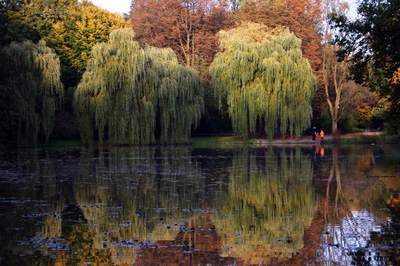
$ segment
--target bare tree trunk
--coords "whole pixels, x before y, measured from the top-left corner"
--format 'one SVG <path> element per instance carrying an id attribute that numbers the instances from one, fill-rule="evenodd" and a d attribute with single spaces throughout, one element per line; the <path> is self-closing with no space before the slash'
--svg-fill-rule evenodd
<path id="1" fill-rule="evenodd" d="M 347 82 L 348 70 L 349 65 L 346 61 L 339 62 L 335 53 L 337 48 L 333 47 L 325 46 L 323 50 L 323 76 L 325 93 L 328 106 L 332 121 L 332 134 L 337 136 L 338 132 L 338 122 L 343 114 L 343 112 L 354 96 L 343 98 L 343 93 L 346 88 L 345 83 Z"/>
<path id="2" fill-rule="evenodd" d="M 338 134 L 338 130 L 337 125 L 338 124 L 336 119 L 332 119 L 332 135 L 336 135 Z"/>

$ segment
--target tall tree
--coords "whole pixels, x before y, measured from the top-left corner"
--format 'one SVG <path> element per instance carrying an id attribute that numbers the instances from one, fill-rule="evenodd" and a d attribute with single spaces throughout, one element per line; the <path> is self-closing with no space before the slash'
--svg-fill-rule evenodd
<path id="1" fill-rule="evenodd" d="M 322 76 L 320 72 L 322 60 L 320 50 L 321 39 L 320 28 L 322 20 L 322 12 L 323 12 L 321 0 L 247 0 L 242 2 L 239 9 L 233 12 L 233 20 L 239 26 L 242 21 L 249 21 L 266 25 L 271 28 L 280 27 L 288 27 L 302 42 L 301 47 L 303 54 L 309 61 L 318 80 L 320 85 L 313 99 L 313 111 L 316 118 L 323 110 L 326 110 L 326 103 L 324 89 L 321 85 L 322 83 Z"/>
<path id="2" fill-rule="evenodd" d="M 177 56 L 179 62 L 187 66 L 192 67 L 198 70 L 200 76 L 204 79 L 210 80 L 208 68 L 218 50 L 218 38 L 217 34 L 219 30 L 227 28 L 231 26 L 231 20 L 229 10 L 228 0 L 136 0 L 132 2 L 130 15 L 129 16 L 138 41 L 143 47 L 147 44 L 156 47 L 173 49 Z M 220 130 L 221 120 L 214 120 L 219 109 L 218 106 L 214 106 L 212 96 L 214 95 L 213 88 L 205 83 L 204 87 L 209 100 L 205 104 L 205 116 L 199 129 L 203 131 L 212 128 Z M 230 120 L 224 120 L 229 126 Z M 218 118 L 224 115 L 218 114 Z"/>
<path id="3" fill-rule="evenodd" d="M 53 25 L 48 35 L 44 37 L 49 46 L 55 49 L 60 58 L 63 69 L 63 74 L 62 78 L 66 86 L 75 86 L 84 73 L 88 61 L 90 57 L 90 53 L 93 46 L 98 43 L 107 41 L 112 30 L 122 28 L 128 28 L 130 24 L 117 14 L 111 13 L 96 6 L 90 2 L 85 0 L 77 5 L 72 5 L 66 8 L 64 18 Z"/>
<path id="4" fill-rule="evenodd" d="M 282 134 L 290 133 L 300 136 L 306 128 L 310 126 L 310 121 L 312 114 L 311 101 L 315 91 L 317 82 L 307 59 L 303 58 L 300 47 L 302 42 L 287 30 L 278 34 L 268 31 L 267 27 L 259 24 L 249 23 L 227 32 L 220 31 L 221 45 L 221 52 L 217 54 L 215 59 L 211 65 L 210 70 L 215 86 L 216 92 L 219 97 L 226 96 L 233 127 L 235 132 L 247 138 L 250 133 L 255 133 L 257 121 L 263 122 L 266 133 L 270 138 L 280 128 Z"/>
<path id="5" fill-rule="evenodd" d="M 323 43 L 321 47 L 322 53 L 322 83 L 324 90 L 325 98 L 328 106 L 328 110 L 331 117 L 331 126 L 332 134 L 338 134 L 338 123 L 341 118 L 346 112 L 346 108 L 350 106 L 354 97 L 356 96 L 359 87 L 350 81 L 350 68 L 351 64 L 347 61 L 340 60 L 337 55 L 338 49 L 338 45 L 332 45 L 332 36 L 334 31 L 329 20 L 330 14 L 335 13 L 345 14 L 348 8 L 348 4 L 339 0 L 324 0 L 323 26 Z"/>
<path id="6" fill-rule="evenodd" d="M 400 67 L 400 34 L 400 25 L 399 21 L 400 7 L 400 2 L 397 0 L 388 0 L 384 1 L 376 0 L 363 0 L 359 3 L 358 10 L 359 18 L 352 22 L 346 17 L 340 14 L 333 15 L 332 19 L 341 34 L 337 36 L 336 41 L 342 49 L 342 54 L 350 54 L 353 62 L 352 73 L 356 81 L 360 83 L 367 82 L 370 87 L 379 91 L 382 96 L 387 96 L 391 104 L 391 108 L 386 117 L 388 129 L 394 133 L 400 133 L 400 84 L 393 82 L 393 78 Z"/>
<path id="7" fill-rule="evenodd" d="M 350 84 L 348 80 L 349 74 L 350 63 L 346 61 L 340 61 L 336 53 L 338 49 L 337 47 L 326 44 L 323 47 L 323 64 L 322 68 L 323 78 L 323 85 L 325 90 L 325 94 L 329 112 L 332 120 L 332 134 L 338 134 L 338 123 L 340 119 L 358 91 L 357 86 L 349 86 Z"/>
<path id="8" fill-rule="evenodd" d="M 66 10 L 71 6 L 76 6 L 79 2 L 76 0 L 18 0 L 14 1 L 1 1 L 1 23 L 0 27 L 1 33 L 1 44 L 8 44 L 13 41 L 17 41 L 20 42 L 26 40 L 31 40 L 36 43 L 42 38 L 48 35 L 50 32 L 54 23 L 60 21 L 64 18 Z"/>
<path id="9" fill-rule="evenodd" d="M 216 36 L 219 30 L 226 28 L 230 24 L 230 20 L 228 12 L 228 5 L 226 0 L 136 0 L 132 2 L 130 16 L 137 40 L 143 45 L 146 44 L 161 48 L 171 48 L 176 52 L 179 61 L 189 67 L 195 67 L 202 70 L 212 62 L 214 56 L 218 49 L 218 37 Z"/>
<path id="10" fill-rule="evenodd" d="M 3 113 L 9 117 L 8 125 L 1 124 L 2 130 L 11 130 L 11 137 L 16 137 L 18 146 L 36 146 L 39 135 L 47 141 L 52 133 L 56 107 L 58 98 L 63 96 L 63 86 L 60 80 L 60 65 L 59 60 L 53 50 L 46 46 L 44 41 L 35 44 L 31 41 L 25 41 L 21 43 L 12 43 L 6 48 L 3 63 L 7 65 L 8 69 L 6 69 L 7 76 L 3 76 L 0 84 L 1 88 L 1 98 Z"/>
<path id="11" fill-rule="evenodd" d="M 31 40 L 35 43 L 42 39 L 44 39 L 49 47 L 53 48 L 60 57 L 62 68 L 62 79 L 67 87 L 76 86 L 84 71 L 90 54 L 91 49 L 96 43 L 107 41 L 110 33 L 113 29 L 130 27 L 128 23 L 120 16 L 99 8 L 87 0 L 80 1 L 74 0 L 19 0 L 17 1 L 4 1 L 5 3 L 1 5 L 0 20 L 0 31 L 2 34 L 0 38 L 0 44 L 8 44 L 12 41 L 16 41 Z"/>
<path id="12" fill-rule="evenodd" d="M 87 69 L 75 93 L 75 110 L 81 126 L 81 137 L 83 142 L 89 143 L 93 140 L 95 131 L 97 131 L 100 143 L 106 138 L 113 144 L 145 144 L 154 143 L 157 124 L 159 124 L 161 133 L 160 139 L 161 143 L 179 143 L 188 142 L 192 127 L 197 126 L 203 111 L 203 92 L 200 79 L 197 73 L 179 64 L 175 55 L 171 49 L 163 49 L 146 47 L 142 49 L 134 38 L 134 32 L 130 29 L 112 31 L 109 42 L 95 45 L 92 50 L 92 57 L 89 61 Z"/>

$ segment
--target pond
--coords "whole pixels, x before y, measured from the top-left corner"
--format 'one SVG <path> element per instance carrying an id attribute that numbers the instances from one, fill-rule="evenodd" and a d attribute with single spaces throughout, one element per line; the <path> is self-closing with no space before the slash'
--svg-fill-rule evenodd
<path id="1" fill-rule="evenodd" d="M 17 150 L 4 150 L 0 152 L 0 265 L 247 265 L 399 265 L 400 257 L 400 148 L 395 146 L 326 146 L 244 147 L 206 149 L 187 146 L 156 147 L 130 147 Z"/>

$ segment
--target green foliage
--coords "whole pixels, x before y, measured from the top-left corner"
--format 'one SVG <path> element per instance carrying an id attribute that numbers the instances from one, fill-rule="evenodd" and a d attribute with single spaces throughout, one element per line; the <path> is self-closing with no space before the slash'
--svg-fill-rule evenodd
<path id="1" fill-rule="evenodd" d="M 344 114 L 340 120 L 339 119 L 338 124 L 339 132 L 342 134 L 353 133 L 360 131 L 357 127 L 359 123 L 356 119 L 354 114 L 350 112 L 345 114 Z M 317 131 L 320 131 L 321 129 L 327 134 L 332 132 L 332 120 L 330 115 L 327 110 L 321 114 L 321 116 L 313 121 L 313 125 L 317 127 Z"/>
<path id="2" fill-rule="evenodd" d="M 13 41 L 31 40 L 36 43 L 41 39 L 44 39 L 49 47 L 53 48 L 60 58 L 62 69 L 62 80 L 67 87 L 76 86 L 84 71 L 88 60 L 89 60 L 91 48 L 97 43 L 102 42 L 106 42 L 111 31 L 120 28 L 126 28 L 130 26 L 122 17 L 118 15 L 99 8 L 89 1 L 65 0 L 48 0 L 44 1 L 40 0 L 20 0 L 18 1 L 8 1 L 1 6 L 0 15 L 0 44 L 8 44 Z"/>
<path id="3" fill-rule="evenodd" d="M 354 21 L 349 21 L 346 17 L 333 14 L 331 18 L 335 27 L 339 28 L 340 35 L 336 37 L 336 41 L 342 49 L 342 54 L 351 54 L 353 63 L 352 72 L 353 76 L 357 82 L 362 83 L 366 82 L 370 88 L 380 92 L 381 96 L 389 96 L 389 101 L 392 103 L 385 117 L 388 127 L 392 133 L 400 133 L 400 117 L 399 113 L 400 107 L 400 85 L 391 81 L 400 65 L 400 49 L 398 49 L 400 42 L 400 28 L 399 17 L 400 1 L 396 0 L 381 1 L 379 0 L 363 0 L 359 2 L 358 9 L 359 17 Z"/>
<path id="4" fill-rule="evenodd" d="M 160 126 L 160 143 L 184 143 L 188 142 L 192 127 L 196 127 L 201 117 L 203 110 L 203 91 L 198 73 L 180 65 L 172 49 L 162 49 L 147 47 L 143 49 L 134 39 L 134 34 L 131 29 L 113 30 L 108 42 L 96 45 L 92 50 L 92 58 L 75 93 L 75 109 L 81 128 L 81 138 L 84 143 L 90 143 L 94 138 L 94 132 L 97 131 L 100 143 L 108 136 L 109 141 L 114 144 L 149 144 L 155 142 L 155 133 L 158 122 Z"/>
<path id="5" fill-rule="evenodd" d="M 8 75 L 1 85 L 1 96 L 6 115 L 8 115 L 10 120 L 6 130 L 10 130 L 16 135 L 18 146 L 36 146 L 39 133 L 47 140 L 52 132 L 58 97 L 62 97 L 63 93 L 63 86 L 60 80 L 60 65 L 59 60 L 53 50 L 46 46 L 44 41 L 35 44 L 31 41 L 25 41 L 21 43 L 13 43 L 8 46 L 5 51 L 5 55 L 6 63 L 9 68 L 7 71 Z"/>
<path id="6" fill-rule="evenodd" d="M 323 111 L 318 117 L 314 116 L 312 121 L 312 125 L 316 127 L 317 131 L 320 131 L 321 129 L 327 134 L 332 132 L 332 120 L 329 111 L 325 110 L 327 111 Z"/>
<path id="7" fill-rule="evenodd" d="M 255 139 L 249 139 L 245 141 L 240 137 L 236 137 L 229 136 L 225 137 L 206 137 L 192 138 L 191 146 L 198 148 L 203 148 L 216 147 L 227 148 L 236 147 L 240 147 L 244 145 L 252 145 L 255 141 Z"/>
<path id="8" fill-rule="evenodd" d="M 226 96 L 234 132 L 247 138 L 250 133 L 255 133 L 257 121 L 263 121 L 266 132 L 271 139 L 280 126 L 280 130 L 285 135 L 288 129 L 290 134 L 299 136 L 309 127 L 312 114 L 311 102 L 316 88 L 316 81 L 308 61 L 302 57 L 301 42 L 295 35 L 286 30 L 277 35 L 272 33 L 264 26 L 250 23 L 232 30 L 220 32 L 221 43 L 220 50 L 210 67 L 210 72 L 214 82 L 216 94 L 220 99 Z"/>
<path id="9" fill-rule="evenodd" d="M 347 114 L 349 115 L 344 115 L 340 121 L 339 119 L 338 126 L 341 130 L 341 133 L 345 134 L 348 133 L 352 133 L 356 131 L 357 131 L 358 122 L 355 118 L 353 114 Z"/>
<path id="10" fill-rule="evenodd" d="M 202 83 L 204 91 L 204 99 L 205 107 L 204 114 L 201 120 L 198 128 L 193 132 L 192 136 L 200 136 L 223 135 L 232 135 L 232 127 L 228 112 L 228 107 L 225 103 L 223 106 L 219 106 L 219 102 L 218 97 L 215 97 L 214 89 L 211 82 L 203 78 Z"/>
<path id="11" fill-rule="evenodd" d="M 77 5 L 77 0 L 45 0 L 47 1 L 39 0 L 19 0 L 15 1 L 2 1 L 1 4 L 2 11 L 0 14 L 0 30 L 2 34 L 0 42 L 3 44 L 8 44 L 12 41 L 16 41 L 20 42 L 26 40 L 32 40 L 33 42 L 37 42 L 42 38 L 49 34 L 54 24 L 64 18 L 66 10 L 71 6 Z"/>
<path id="12" fill-rule="evenodd" d="M 90 2 L 84 1 L 77 5 L 71 6 L 66 10 L 64 19 L 54 24 L 50 32 L 45 38 L 50 47 L 53 47 L 59 56 L 63 67 L 63 80 L 67 86 L 76 86 L 79 80 L 82 76 L 86 68 L 87 63 L 90 58 L 91 49 L 97 43 L 106 42 L 112 30 L 122 28 L 128 28 L 129 24 L 117 14 L 111 13 L 96 6 Z"/>
<path id="13" fill-rule="evenodd" d="M 389 110 L 384 114 L 385 121 L 384 125 L 385 129 L 389 131 L 392 134 L 400 135 L 400 96 L 398 92 L 396 96 L 395 94 L 395 101 L 396 102 L 391 105 Z M 397 87 L 400 87 L 398 84 Z M 400 88 L 397 89 L 400 91 Z"/>

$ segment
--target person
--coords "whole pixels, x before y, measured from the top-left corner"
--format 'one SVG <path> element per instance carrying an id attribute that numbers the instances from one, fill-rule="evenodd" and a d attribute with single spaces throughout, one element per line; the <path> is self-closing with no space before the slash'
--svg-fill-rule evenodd
<path id="1" fill-rule="evenodd" d="M 315 142 L 316 138 L 316 127 L 313 127 L 312 131 L 313 137 L 312 137 Z"/>
<path id="2" fill-rule="evenodd" d="M 324 132 L 322 129 L 320 133 L 321 141 L 321 143 L 324 139 Z"/>
<path id="3" fill-rule="evenodd" d="M 320 135 L 319 133 L 316 133 L 316 140 L 319 141 Z"/>

